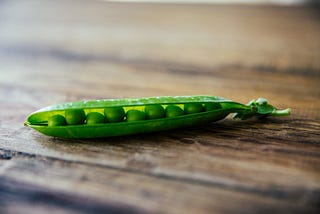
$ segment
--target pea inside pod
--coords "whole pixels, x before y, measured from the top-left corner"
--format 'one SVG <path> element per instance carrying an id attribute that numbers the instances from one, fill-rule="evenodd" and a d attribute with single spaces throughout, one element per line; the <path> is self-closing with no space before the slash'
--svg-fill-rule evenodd
<path id="1" fill-rule="evenodd" d="M 204 108 L 202 103 L 188 103 L 184 105 L 184 112 L 187 114 L 192 114 L 202 112 L 204 111 Z"/>
<path id="2" fill-rule="evenodd" d="M 86 124 L 91 125 L 96 124 L 100 124 L 105 123 L 106 120 L 104 115 L 100 113 L 96 112 L 91 112 L 87 114 L 86 119 Z"/>
<path id="3" fill-rule="evenodd" d="M 220 103 L 216 103 L 212 102 L 210 103 L 206 103 L 202 106 L 204 106 L 204 110 L 206 111 L 210 111 L 214 110 L 221 109 L 221 105 Z"/>
<path id="4" fill-rule="evenodd" d="M 133 109 L 131 110 L 129 110 L 126 115 L 126 118 L 127 122 L 138 121 L 145 120 L 146 116 L 145 112 Z"/>
<path id="5" fill-rule="evenodd" d="M 117 99 L 97 100 L 66 103 L 50 106 L 39 110 L 29 115 L 25 123 L 25 125 L 35 129 L 46 135 L 64 138 L 91 138 L 119 136 L 161 131 L 184 127 L 199 125 L 216 121 L 224 118 L 231 113 L 235 113 L 234 119 L 247 119 L 252 117 L 281 116 L 285 116 L 290 114 L 290 109 L 279 110 L 265 101 L 261 102 L 262 99 L 254 100 L 246 105 L 222 98 L 214 96 L 168 96 L 166 97 L 136 98 L 134 99 Z"/>
<path id="6" fill-rule="evenodd" d="M 62 126 L 66 125 L 66 121 L 65 117 L 59 114 L 55 115 L 54 115 L 50 117 L 49 116 L 48 122 L 48 126 L 52 127 L 53 126 Z"/>
<path id="7" fill-rule="evenodd" d="M 156 119 L 163 118 L 165 115 L 164 107 L 163 106 L 159 104 L 154 104 L 156 105 L 147 105 L 144 110 L 146 114 L 146 118 L 149 119 Z"/>
<path id="8" fill-rule="evenodd" d="M 86 117 L 85 113 L 83 109 L 69 109 L 65 111 L 65 115 L 66 123 L 69 125 L 73 125 L 84 124 Z"/>
<path id="9" fill-rule="evenodd" d="M 184 111 L 178 106 L 174 105 L 168 105 L 165 110 L 165 113 L 166 117 L 175 117 L 184 115 Z"/>
<path id="10" fill-rule="evenodd" d="M 104 109 L 104 113 L 106 118 L 108 122 L 112 123 L 124 121 L 125 116 L 125 112 L 123 108 L 124 107 L 108 107 Z"/>

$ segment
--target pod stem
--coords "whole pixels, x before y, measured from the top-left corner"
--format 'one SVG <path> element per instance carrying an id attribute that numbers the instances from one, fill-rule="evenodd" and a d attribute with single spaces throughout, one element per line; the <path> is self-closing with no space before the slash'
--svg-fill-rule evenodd
<path id="1" fill-rule="evenodd" d="M 259 98 L 256 100 L 252 100 L 246 105 L 244 106 L 247 108 L 243 110 L 238 112 L 233 115 L 233 119 L 239 119 L 243 120 L 248 119 L 254 117 L 263 118 L 269 116 L 287 116 L 291 114 L 291 110 L 290 108 L 284 109 L 278 109 L 270 104 L 269 104 L 267 100 L 263 98 Z"/>
<path id="2" fill-rule="evenodd" d="M 291 109 L 289 108 L 281 110 L 276 110 L 269 114 L 271 116 L 289 116 L 291 113 Z"/>

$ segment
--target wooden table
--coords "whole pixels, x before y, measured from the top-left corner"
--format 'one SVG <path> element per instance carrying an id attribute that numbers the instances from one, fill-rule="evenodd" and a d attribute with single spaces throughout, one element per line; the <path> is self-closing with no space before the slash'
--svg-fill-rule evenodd
<path id="1" fill-rule="evenodd" d="M 0 1 L 0 108 L 0 213 L 239 213 L 316 213 L 320 208 L 320 143 L 319 138 L 320 116 L 320 75 L 320 22 L 317 9 L 305 7 L 246 6 L 114 3 L 85 1 Z M 28 114 L 45 106 L 62 102 L 91 99 L 195 94 L 217 95 L 245 103 L 254 98 L 264 97 L 279 108 L 292 107 L 292 113 L 290 117 L 268 119 L 264 121 L 234 121 L 230 118 L 206 126 L 149 134 L 124 137 L 89 140 L 64 140 L 45 136 L 22 125 Z"/>

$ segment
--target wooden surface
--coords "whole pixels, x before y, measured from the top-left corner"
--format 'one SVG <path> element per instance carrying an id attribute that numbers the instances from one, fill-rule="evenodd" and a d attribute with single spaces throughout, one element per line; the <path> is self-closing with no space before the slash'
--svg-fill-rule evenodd
<path id="1" fill-rule="evenodd" d="M 317 8 L 302 7 L 187 5 L 108 3 L 100 1 L 0 1 L 0 213 L 212 213 L 317 213 L 320 208 L 320 143 L 319 138 L 320 116 L 320 89 L 320 22 Z M 264 97 L 280 108 L 292 107 L 292 116 L 284 118 L 271 118 L 264 121 L 234 121 L 230 118 L 206 126 L 137 136 L 89 140 L 62 140 L 44 136 L 22 125 L 28 114 L 47 105 L 68 101 L 91 99 L 194 94 L 217 95 L 245 103 L 254 98 Z"/>

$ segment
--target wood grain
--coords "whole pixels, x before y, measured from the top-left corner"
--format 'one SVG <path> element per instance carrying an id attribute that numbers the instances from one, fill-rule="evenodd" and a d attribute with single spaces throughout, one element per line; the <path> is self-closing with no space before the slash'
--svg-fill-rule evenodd
<path id="1" fill-rule="evenodd" d="M 139 4 L 78 1 L 34 1 L 24 2 L 0 1 L 0 8 L 0 155 L 0 213 L 72 213 L 297 213 L 317 213 L 320 208 L 320 145 L 319 138 L 320 118 L 319 85 L 320 29 L 318 8 L 301 7 L 196 5 L 171 4 Z M 230 118 L 204 126 L 135 136 L 87 140 L 66 140 L 46 137 L 22 125 L 28 114 L 44 106 L 67 101 L 122 97 L 139 97 L 169 95 L 190 95 L 194 94 L 217 95 L 245 103 L 254 98 L 264 97 L 280 108 L 292 107 L 292 116 L 284 118 L 272 118 L 265 120 L 234 121 Z"/>

